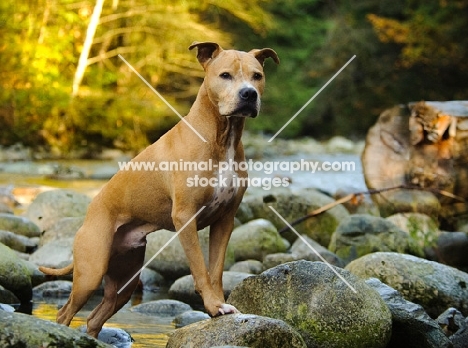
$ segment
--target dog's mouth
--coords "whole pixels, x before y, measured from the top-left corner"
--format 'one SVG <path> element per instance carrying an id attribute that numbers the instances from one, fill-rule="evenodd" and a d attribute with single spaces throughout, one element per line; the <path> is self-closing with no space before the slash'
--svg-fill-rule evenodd
<path id="1" fill-rule="evenodd" d="M 259 111 L 256 105 L 246 104 L 248 105 L 241 105 L 241 106 L 237 108 L 232 112 L 225 116 L 243 117 L 247 117 L 254 118 L 258 116 Z"/>

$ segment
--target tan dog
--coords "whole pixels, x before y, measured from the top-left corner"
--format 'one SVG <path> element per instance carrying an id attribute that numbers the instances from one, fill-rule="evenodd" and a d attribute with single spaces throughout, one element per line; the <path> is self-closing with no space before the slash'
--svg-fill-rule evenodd
<path id="1" fill-rule="evenodd" d="M 103 188 L 90 204 L 83 225 L 76 234 L 73 250 L 74 256 L 73 263 L 62 269 L 40 268 L 42 272 L 51 275 L 63 275 L 73 272 L 73 289 L 67 302 L 57 313 L 57 322 L 68 326 L 74 316 L 85 304 L 104 279 L 105 283 L 103 300 L 88 317 L 87 333 L 96 338 L 104 323 L 129 300 L 140 278 L 136 277 L 126 286 L 127 282 L 140 271 L 144 260 L 147 234 L 160 229 L 180 231 L 179 237 L 189 262 L 197 292 L 202 296 L 205 308 L 211 316 L 237 312 L 235 308 L 225 303 L 222 285 L 225 252 L 233 227 L 234 217 L 245 191 L 246 186 L 236 186 L 236 178 L 247 178 L 247 172 L 238 169 L 219 174 L 216 164 L 231 161 L 240 162 L 245 160 L 241 137 L 246 117 L 257 117 L 260 106 L 260 97 L 264 89 L 263 62 L 268 57 L 279 63 L 277 55 L 271 48 L 257 49 L 247 52 L 224 50 L 216 42 L 192 43 L 189 49 L 198 48 L 198 59 L 207 74 L 195 102 L 185 119 L 188 123 L 180 122 L 157 141 L 134 158 L 133 162 L 188 162 L 207 162 L 211 160 L 215 169 L 184 171 L 119 171 Z M 210 225 L 209 265 L 207 270 L 199 243 L 197 231 Z M 188 187 L 189 178 L 221 179 L 220 175 L 224 176 L 222 186 Z M 203 142 L 187 123 L 191 125 L 207 142 Z M 202 207 L 206 207 L 194 218 Z"/>

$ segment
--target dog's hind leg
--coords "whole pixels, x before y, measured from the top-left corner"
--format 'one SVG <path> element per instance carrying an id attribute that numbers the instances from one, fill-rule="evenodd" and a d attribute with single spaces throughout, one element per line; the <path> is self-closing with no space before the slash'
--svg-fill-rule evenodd
<path id="1" fill-rule="evenodd" d="M 93 201 L 88 209 L 92 209 L 97 213 L 92 215 L 98 219 L 91 218 L 89 213 L 86 217 L 83 225 L 76 234 L 73 249 L 73 282 L 72 291 L 66 304 L 57 312 L 57 322 L 68 326 L 76 313 L 85 305 L 94 292 L 98 289 L 102 282 L 103 277 L 107 270 L 110 253 L 110 247 L 115 229 L 115 221 L 106 210 L 98 207 L 93 207 Z"/>
<path id="2" fill-rule="evenodd" d="M 144 261 L 146 246 L 146 234 L 153 230 L 153 226 L 148 224 L 133 223 L 120 226 L 114 236 L 111 248 L 112 252 L 104 279 L 105 283 L 104 288 L 104 296 L 101 302 L 88 317 L 87 328 L 88 334 L 92 336 L 97 337 L 104 323 L 123 306 L 127 303 L 137 285 L 140 278 L 138 273 L 141 269 Z"/>
<path id="3" fill-rule="evenodd" d="M 128 302 L 140 279 L 138 274 L 131 282 L 127 283 L 132 277 L 140 271 L 143 264 L 146 246 L 143 246 L 138 248 L 131 250 L 124 254 L 119 254 L 112 257 L 109 263 L 109 268 L 108 272 L 104 277 L 105 284 L 104 287 L 104 296 L 101 302 L 92 312 L 88 317 L 87 324 L 87 333 L 93 337 L 97 337 L 105 322 L 111 317 Z"/>

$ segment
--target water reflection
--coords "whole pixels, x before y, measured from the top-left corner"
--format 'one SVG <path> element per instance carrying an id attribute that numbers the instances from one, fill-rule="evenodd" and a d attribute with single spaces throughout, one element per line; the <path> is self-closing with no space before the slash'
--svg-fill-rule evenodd
<path id="1" fill-rule="evenodd" d="M 129 308 L 134 305 L 141 303 L 142 301 L 146 302 L 163 298 L 167 298 L 167 289 L 163 289 L 162 291 L 156 292 L 135 293 L 129 303 L 111 318 L 107 322 L 104 326 L 119 328 L 125 330 L 132 336 L 135 341 L 131 348 L 151 348 L 149 347 L 163 348 L 166 346 L 169 336 L 176 328 L 172 323 L 173 318 L 169 317 L 160 318 L 130 311 Z M 55 321 L 56 314 L 59 308 L 66 302 L 66 299 L 38 299 L 34 301 L 33 311 L 33 315 L 39 318 L 52 321 Z M 101 301 L 101 296 L 94 296 L 88 303 L 74 318 L 70 326 L 73 328 L 78 328 L 86 324 L 86 319 L 92 310 Z"/>

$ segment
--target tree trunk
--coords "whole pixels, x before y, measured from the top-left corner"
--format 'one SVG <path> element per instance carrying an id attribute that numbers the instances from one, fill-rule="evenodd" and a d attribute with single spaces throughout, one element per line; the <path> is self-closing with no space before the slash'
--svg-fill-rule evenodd
<path id="1" fill-rule="evenodd" d="M 383 112 L 374 126 L 369 130 L 366 140 L 366 144 L 362 157 L 362 162 L 366 183 L 369 189 L 380 189 L 394 186 L 407 185 L 447 192 L 468 200 L 468 101 L 451 101 L 449 102 L 419 102 L 406 105 L 396 106 Z M 449 219 L 458 213 L 467 214 L 467 205 L 444 195 L 437 195 L 442 207 L 442 215 Z M 385 193 L 373 196 L 377 204 L 381 206 L 387 205 L 392 193 Z"/>
<path id="2" fill-rule="evenodd" d="M 97 0 L 91 18 L 90 22 L 88 26 L 86 36 L 80 56 L 77 68 L 75 74 L 73 82 L 72 93 L 72 97 L 75 97 L 77 94 L 83 78 L 88 62 L 87 62 L 96 31 L 103 8 L 104 0 Z"/>

